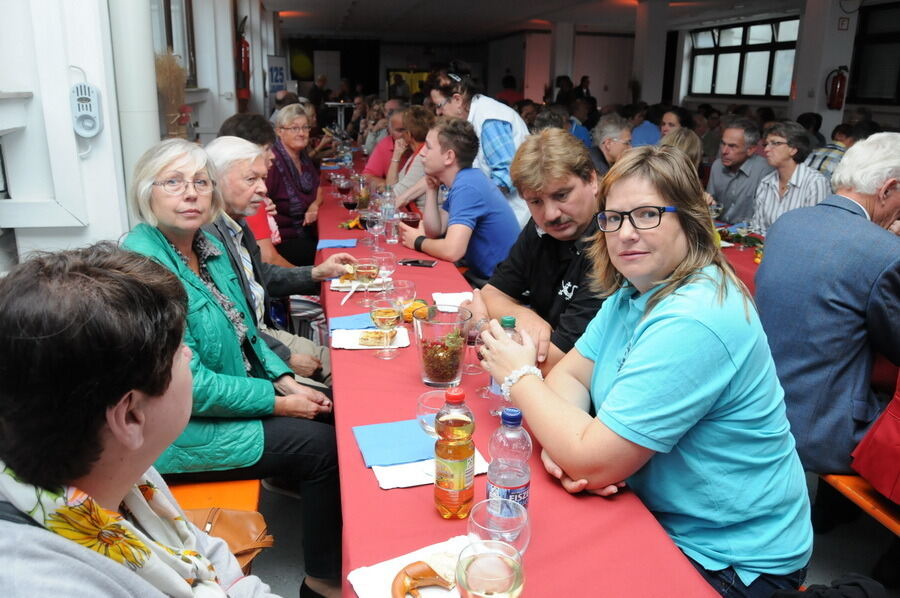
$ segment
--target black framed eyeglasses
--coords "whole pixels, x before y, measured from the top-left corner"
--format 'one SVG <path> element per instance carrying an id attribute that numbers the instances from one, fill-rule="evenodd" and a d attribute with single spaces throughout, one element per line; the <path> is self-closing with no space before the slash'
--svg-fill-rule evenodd
<path id="1" fill-rule="evenodd" d="M 602 210 L 596 216 L 599 229 L 603 232 L 614 232 L 620 229 L 626 216 L 635 229 L 643 230 L 655 228 L 660 225 L 663 214 L 667 212 L 677 212 L 677 206 L 641 206 L 628 211 Z"/>

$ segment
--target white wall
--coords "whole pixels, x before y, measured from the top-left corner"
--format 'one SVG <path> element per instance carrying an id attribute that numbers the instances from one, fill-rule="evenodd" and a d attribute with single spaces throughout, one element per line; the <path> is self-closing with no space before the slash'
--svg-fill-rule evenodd
<path id="1" fill-rule="evenodd" d="M 526 33 L 525 60 L 525 79 L 524 94 L 526 99 L 530 99 L 540 104 L 543 100 L 545 85 L 550 84 L 551 50 L 552 36 L 548 33 Z"/>
<path id="2" fill-rule="evenodd" d="M 628 102 L 628 81 L 631 73 L 634 44 L 634 37 L 607 35 L 575 34 L 572 72 L 568 73 L 574 82 L 578 83 L 582 74 L 591 78 L 591 92 L 601 106 L 612 103 Z M 551 57 L 552 35 L 544 32 L 530 32 L 525 34 L 524 65 L 525 97 L 539 103 L 542 101 L 545 85 L 551 83 Z"/>
<path id="3" fill-rule="evenodd" d="M 34 96 L 24 103 L 24 129 L 3 136 L 3 144 L 12 201 L 22 201 L 20 206 L 0 199 L 0 229 L 15 221 L 19 255 L 35 250 L 50 250 L 82 246 L 103 239 L 118 239 L 128 228 L 125 204 L 115 87 L 106 0 L 84 0 L 76 4 L 61 0 L 35 0 L 26 3 L 13 0 L 0 0 L 0 19 L 3 23 L 3 33 L 0 37 L 0 53 L 5 62 L 0 72 L 0 89 L 7 91 L 30 91 Z M 90 153 L 81 159 L 76 153 L 87 149 L 86 142 L 77 139 L 72 129 L 69 107 L 70 86 L 82 80 L 82 74 L 68 65 L 78 66 L 85 71 L 87 80 L 100 89 L 103 131 L 90 141 Z M 52 205 L 71 216 L 69 226 L 53 226 Z M 32 209 L 41 204 L 49 207 L 44 211 Z"/>
<path id="4" fill-rule="evenodd" d="M 525 33 L 520 33 L 489 42 L 488 47 L 488 56 L 485 86 L 487 94 L 493 96 L 502 90 L 501 80 L 506 74 L 508 69 L 510 74 L 516 78 L 517 88 L 521 91 L 524 85 L 525 69 Z"/>
<path id="5" fill-rule="evenodd" d="M 574 65 L 572 75 L 573 82 L 577 85 L 582 75 L 589 75 L 591 82 L 591 93 L 597 99 L 599 108 L 609 104 L 618 104 L 630 102 L 628 83 L 631 71 L 634 47 L 634 37 L 629 37 L 580 34 L 575 37 Z"/>
<path id="6" fill-rule="evenodd" d="M 804 112 L 816 112 L 823 115 L 822 134 L 827 137 L 835 126 L 843 122 L 843 110 L 828 109 L 824 82 L 828 73 L 839 66 L 851 67 L 853 49 L 857 26 L 858 12 L 845 13 L 836 2 L 821 2 L 817 0 L 807 0 L 802 14 L 794 66 L 793 80 L 797 96 L 791 98 L 790 117 L 795 118 Z M 849 19 L 847 30 L 839 30 L 839 20 L 843 18 Z"/>

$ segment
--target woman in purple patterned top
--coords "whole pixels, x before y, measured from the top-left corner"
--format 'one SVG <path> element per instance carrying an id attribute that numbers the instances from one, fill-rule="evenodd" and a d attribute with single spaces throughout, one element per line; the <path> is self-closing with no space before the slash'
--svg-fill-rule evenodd
<path id="1" fill-rule="evenodd" d="M 277 210 L 275 218 L 283 242 L 275 247 L 286 260 L 298 266 L 313 264 L 317 242 L 316 218 L 321 200 L 319 196 L 319 172 L 306 150 L 310 137 L 311 128 L 307 114 L 300 104 L 292 104 L 281 109 L 276 115 L 275 126 L 279 139 L 273 147 L 274 160 L 269 170 L 266 183 L 270 199 L 275 203 Z"/>

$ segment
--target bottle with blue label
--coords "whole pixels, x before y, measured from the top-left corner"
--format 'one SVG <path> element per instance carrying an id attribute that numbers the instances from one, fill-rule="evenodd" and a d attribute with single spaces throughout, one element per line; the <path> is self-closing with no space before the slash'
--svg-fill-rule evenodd
<path id="1" fill-rule="evenodd" d="M 528 507 L 530 484 L 530 466 L 528 462 L 532 452 L 532 441 L 528 432 L 522 425 L 522 415 L 520 409 L 508 407 L 501 412 L 501 424 L 493 434 L 489 444 L 489 454 L 492 459 L 488 469 L 487 498 L 504 498 L 512 500 Z"/>

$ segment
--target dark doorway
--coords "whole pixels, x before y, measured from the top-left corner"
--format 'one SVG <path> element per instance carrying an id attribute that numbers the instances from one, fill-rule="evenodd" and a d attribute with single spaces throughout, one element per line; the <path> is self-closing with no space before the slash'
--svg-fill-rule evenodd
<path id="1" fill-rule="evenodd" d="M 678 36 L 678 31 L 667 31 L 662 91 L 661 102 L 672 105 L 674 96 L 674 85 Z"/>

